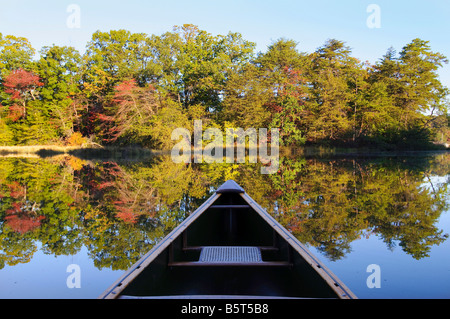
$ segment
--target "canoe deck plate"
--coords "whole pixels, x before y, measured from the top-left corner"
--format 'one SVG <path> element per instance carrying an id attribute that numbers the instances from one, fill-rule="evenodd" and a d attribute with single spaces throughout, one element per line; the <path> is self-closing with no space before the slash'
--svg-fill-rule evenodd
<path id="1" fill-rule="evenodd" d="M 260 250 L 258 247 L 224 246 L 214 246 L 210 247 L 203 247 L 200 255 L 199 262 L 216 263 L 224 263 L 228 262 L 233 263 L 251 263 L 262 262 L 262 259 Z"/>

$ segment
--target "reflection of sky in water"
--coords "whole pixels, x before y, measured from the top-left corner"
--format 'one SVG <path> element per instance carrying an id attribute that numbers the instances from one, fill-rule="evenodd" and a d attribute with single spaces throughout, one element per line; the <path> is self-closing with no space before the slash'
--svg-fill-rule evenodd
<path id="1" fill-rule="evenodd" d="M 403 251 L 401 247 L 397 246 L 390 250 L 378 236 L 372 235 L 368 238 L 363 237 L 351 243 L 351 252 L 341 259 L 333 262 L 329 261 L 314 247 L 308 248 L 328 267 L 360 298 L 421 298 L 450 298 L 450 238 L 441 244 L 432 246 L 428 257 L 417 260 Z M 373 273 L 365 271 L 370 264 L 378 264 L 381 269 L 381 288 L 367 288 L 366 280 Z M 450 234 L 450 211 L 446 210 L 440 217 L 436 226 L 444 234 Z M 448 182 L 448 176 L 431 176 L 430 178 L 434 186 Z M 426 182 L 423 187 L 431 187 L 430 183 Z M 447 202 L 449 203 L 450 195 L 447 195 Z"/>
<path id="2" fill-rule="evenodd" d="M 101 270 L 94 266 L 93 262 L 88 255 L 88 250 L 84 247 L 75 255 L 69 256 L 56 256 L 44 254 L 41 248 L 41 244 L 37 242 L 37 250 L 34 254 L 30 262 L 24 264 L 20 263 L 14 266 L 6 266 L 0 270 L 0 298 L 51 298 L 72 299 L 96 298 L 110 285 L 119 278 L 124 271 L 116 271 L 106 268 Z M 71 272 L 67 272 L 67 267 L 72 264 L 76 264 L 80 266 L 80 275 L 81 288 L 68 288 L 66 282 L 67 278 L 71 275 Z"/>
<path id="3" fill-rule="evenodd" d="M 449 182 L 450 175 L 442 176 L 438 176 L 434 175 L 434 176 L 425 177 L 424 179 L 424 183 L 421 185 L 422 187 L 431 191 L 440 187 Z"/>

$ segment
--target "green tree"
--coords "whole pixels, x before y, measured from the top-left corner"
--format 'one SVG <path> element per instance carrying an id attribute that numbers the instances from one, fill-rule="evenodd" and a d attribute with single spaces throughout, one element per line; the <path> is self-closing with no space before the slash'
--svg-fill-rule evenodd
<path id="1" fill-rule="evenodd" d="M 229 78 L 225 87 L 223 97 L 223 106 L 221 114 L 221 122 L 226 126 L 248 128 L 268 127 L 270 122 L 271 113 L 268 107 L 269 103 L 273 97 L 273 93 L 270 90 L 270 81 L 263 75 L 264 73 L 260 68 L 253 64 L 249 64 L 242 69 L 230 73 Z"/>
<path id="2" fill-rule="evenodd" d="M 411 43 L 407 44 L 402 50 L 399 55 L 400 70 L 400 81 L 402 85 L 396 96 L 397 104 L 402 108 L 404 115 L 400 121 L 405 123 L 405 127 L 416 118 L 420 118 L 420 115 L 430 111 L 435 108 L 441 111 L 445 111 L 445 106 L 441 103 L 443 98 L 449 93 L 447 88 L 445 88 L 439 80 L 439 76 L 436 71 L 445 63 L 448 63 L 447 58 L 441 54 L 432 51 L 429 45 L 429 41 L 424 41 L 420 39 L 414 39 Z"/>
<path id="3" fill-rule="evenodd" d="M 209 112 L 218 112 L 221 108 L 221 94 L 231 71 L 238 69 L 245 65 L 252 56 L 255 44 L 244 40 L 239 33 L 229 33 L 225 36 L 221 35 L 214 36 L 193 25 L 186 24 L 182 26 L 176 26 L 173 32 L 166 33 L 161 36 L 153 36 L 149 41 L 149 45 L 152 49 L 152 63 L 148 63 L 148 71 L 157 81 L 157 85 L 171 94 L 186 108 L 193 105 L 201 104 Z"/>
<path id="4" fill-rule="evenodd" d="M 252 62 L 245 67 L 232 72 L 224 89 L 223 118 L 232 125 L 245 128 L 252 127 L 280 128 L 280 137 L 282 145 L 295 145 L 302 144 L 304 140 L 302 132 L 299 128 L 299 123 L 304 101 L 304 87 L 305 83 L 302 77 L 302 65 L 304 61 L 304 55 L 300 54 L 296 49 L 297 44 L 291 40 L 280 39 L 269 47 L 267 53 L 262 53 Z"/>
<path id="5" fill-rule="evenodd" d="M 447 113 L 447 104 L 445 99 L 449 92 L 447 88 L 443 86 L 439 79 L 437 71 L 443 64 L 448 62 L 446 57 L 439 53 L 433 52 L 426 41 L 415 39 L 404 47 L 399 55 L 391 48 L 383 58 L 374 66 L 374 70 L 371 76 L 373 82 L 383 83 L 389 96 L 389 112 L 391 116 L 387 122 L 392 124 L 386 135 L 389 141 L 399 145 L 425 145 L 431 139 L 430 128 L 433 116 Z M 397 119 L 393 124 L 391 119 Z"/>
<path id="6" fill-rule="evenodd" d="M 105 72 L 107 76 L 107 82 L 102 84 L 102 93 L 107 94 L 113 92 L 115 85 L 123 80 L 137 77 L 139 72 L 142 71 L 144 64 L 143 54 L 147 49 L 146 43 L 147 35 L 143 33 L 132 33 L 129 31 L 121 29 L 122 30 L 112 30 L 109 32 L 96 31 L 92 36 L 92 40 L 87 44 L 86 52 L 84 56 L 85 69 L 83 74 L 85 83 L 97 83 L 97 78 L 99 75 L 98 70 Z"/>
<path id="7" fill-rule="evenodd" d="M 271 120 L 269 124 L 269 128 L 280 128 L 280 135 L 281 145 L 287 145 L 291 146 L 300 145 L 305 142 L 304 133 L 300 127 L 300 122 L 306 96 L 305 88 L 306 82 L 303 75 L 305 59 L 305 55 L 298 52 L 296 48 L 297 44 L 293 40 L 280 39 L 270 46 L 265 54 L 260 55 L 256 61 L 260 66 L 264 72 L 264 76 L 268 77 L 271 85 L 268 89 L 272 92 L 273 96 L 268 105 L 271 115 Z"/>
<path id="8" fill-rule="evenodd" d="M 47 110 L 47 114 L 51 119 L 57 132 L 58 136 L 65 139 L 71 136 L 74 131 L 74 126 L 79 120 L 79 110 L 74 102 L 75 95 L 80 94 L 81 76 L 80 70 L 81 68 L 81 56 L 78 51 L 71 47 L 65 47 L 53 46 L 51 47 L 44 47 L 41 51 L 41 58 L 37 61 L 36 66 L 37 71 L 44 83 L 40 93 L 42 108 Z"/>
<path id="9" fill-rule="evenodd" d="M 354 90 L 357 85 L 359 76 L 357 75 L 355 80 L 351 73 L 359 63 L 350 55 L 351 51 L 342 41 L 332 39 L 327 41 L 324 45 L 309 56 L 311 60 L 306 75 L 309 86 L 308 97 L 304 119 L 303 127 L 307 128 L 307 139 L 314 142 L 322 140 L 344 140 L 354 135 L 354 129 L 353 118 L 355 102 L 354 95 Z"/>
<path id="10" fill-rule="evenodd" d="M 20 111 L 20 107 L 11 97 L 11 93 L 5 92 L 5 81 L 12 72 L 16 72 L 20 69 L 29 72 L 33 70 L 33 57 L 35 53 L 35 50 L 27 39 L 23 37 L 18 37 L 11 35 L 2 35 L 0 32 L 0 84 L 1 82 L 0 91 L 0 144 L 5 145 L 12 145 L 16 143 L 15 134 L 18 124 L 11 123 L 18 119 Z"/>
<path id="11" fill-rule="evenodd" d="M 8 35 L 4 36 L 0 32 L 0 76 L 2 80 L 12 71 L 16 70 L 21 68 L 28 71 L 33 71 L 33 57 L 35 53 L 35 50 L 27 39 L 23 37 L 17 37 L 12 35 Z"/>
<path id="12" fill-rule="evenodd" d="M 12 145 L 14 140 L 14 136 L 13 132 L 7 124 L 5 120 L 2 118 L 0 118 L 0 145 L 3 146 Z"/>

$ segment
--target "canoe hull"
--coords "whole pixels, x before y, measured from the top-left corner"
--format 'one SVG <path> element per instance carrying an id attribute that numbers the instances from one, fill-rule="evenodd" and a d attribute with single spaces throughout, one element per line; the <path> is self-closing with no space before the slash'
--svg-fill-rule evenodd
<path id="1" fill-rule="evenodd" d="M 235 296 L 241 298 L 248 296 L 258 296 L 262 298 L 332 298 L 351 299 L 357 297 L 305 247 L 239 187 L 233 193 L 233 184 L 227 184 L 226 191 L 220 193 L 220 189 L 178 227 L 132 267 L 115 283 L 102 294 L 99 298 L 170 298 L 188 296 Z M 222 259 L 201 261 L 200 256 L 203 249 L 214 247 L 252 247 L 260 252 L 261 260 L 248 260 L 241 256 L 236 259 Z"/>

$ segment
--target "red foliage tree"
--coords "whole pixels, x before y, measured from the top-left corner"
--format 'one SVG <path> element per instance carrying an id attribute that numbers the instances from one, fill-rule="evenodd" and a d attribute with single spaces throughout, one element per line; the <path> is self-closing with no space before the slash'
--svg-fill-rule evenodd
<path id="1" fill-rule="evenodd" d="M 38 216 L 33 212 L 26 209 L 24 210 L 22 203 L 18 202 L 12 203 L 12 208 L 6 210 L 5 223 L 14 231 L 23 234 L 33 230 L 41 226 L 41 220 L 45 219 L 45 216 Z"/>
<path id="2" fill-rule="evenodd" d="M 125 222 L 133 224 L 137 222 L 138 215 L 135 212 L 131 207 L 123 206 L 115 204 L 116 212 L 116 216 Z"/>
<path id="3" fill-rule="evenodd" d="M 146 88 L 139 87 L 135 80 L 124 80 L 115 86 L 115 92 L 110 107 L 105 108 L 106 113 L 98 113 L 97 118 L 102 124 L 102 130 L 105 134 L 104 139 L 105 142 L 113 142 L 123 135 L 131 131 L 137 131 L 148 124 L 151 118 L 156 112 L 158 106 L 156 93 L 154 87 L 150 86 Z"/>
<path id="4" fill-rule="evenodd" d="M 10 184 L 7 184 L 8 187 L 10 191 L 10 197 L 15 199 L 22 198 L 25 194 L 25 187 L 19 184 L 19 182 L 15 181 Z"/>
<path id="5" fill-rule="evenodd" d="M 14 214 L 15 215 L 9 215 L 5 217 L 6 222 L 9 227 L 16 232 L 23 234 L 33 230 L 41 226 L 41 220 L 45 219 L 45 217 L 43 216 L 31 216 L 26 214 L 22 214 L 18 215 Z"/>
<path id="6" fill-rule="evenodd" d="M 23 115 L 24 117 L 24 108 L 17 104 L 14 104 L 9 107 L 9 111 L 7 116 L 11 121 L 15 122 L 19 120 Z"/>
<path id="7" fill-rule="evenodd" d="M 23 110 L 19 111 L 20 107 L 16 104 L 13 104 L 10 108 L 10 112 L 9 116 L 12 120 L 17 121 L 21 116 L 26 117 L 26 102 L 29 100 L 36 100 L 36 90 L 39 86 L 43 86 L 43 83 L 39 81 L 40 79 L 39 77 L 31 72 L 22 69 L 18 69 L 13 71 L 7 76 L 6 76 L 3 84 L 5 89 L 5 93 L 11 94 L 11 100 L 16 101 L 21 104 Z"/>

